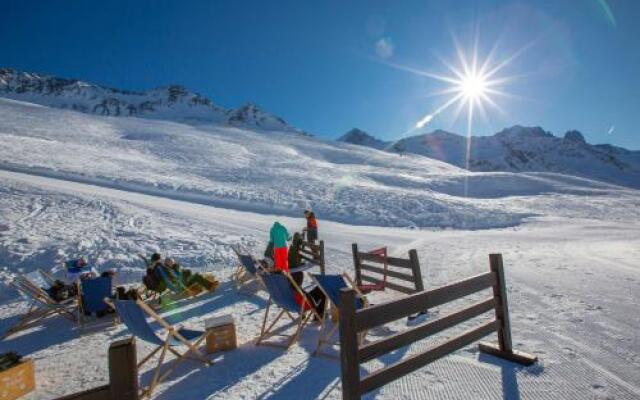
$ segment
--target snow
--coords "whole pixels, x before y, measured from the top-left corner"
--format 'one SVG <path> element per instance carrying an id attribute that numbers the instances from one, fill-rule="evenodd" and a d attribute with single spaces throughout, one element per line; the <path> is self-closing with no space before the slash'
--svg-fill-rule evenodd
<path id="1" fill-rule="evenodd" d="M 187 361 L 158 388 L 156 399 L 239 399 L 340 398 L 339 364 L 335 360 L 311 356 L 317 340 L 317 327 L 308 328 L 290 351 L 255 346 L 267 300 L 265 295 L 239 296 L 229 278 L 236 262 L 230 245 L 239 245 L 260 256 L 266 243 L 270 226 L 276 219 L 293 231 L 303 228 L 302 209 L 312 206 L 320 220 L 320 237 L 325 240 L 328 273 L 353 272 L 351 244 L 357 242 L 363 250 L 387 245 L 394 256 L 405 256 L 412 247 L 418 251 L 425 287 L 432 288 L 488 270 L 488 253 L 504 254 L 515 348 L 539 355 L 540 363 L 526 369 L 479 353 L 472 345 L 378 390 L 366 398 L 502 399 L 640 399 L 640 270 L 640 191 L 616 185 L 616 180 L 601 181 L 552 172 L 470 172 L 450 164 L 417 155 L 400 155 L 361 146 L 330 142 L 292 132 L 223 123 L 197 123 L 144 118 L 99 116 L 0 98 L 0 266 L 4 274 L 54 268 L 70 257 L 85 255 L 98 270 L 116 269 L 118 284 L 140 283 L 144 268 L 136 254 L 158 251 L 197 271 L 214 273 L 223 283 L 214 294 L 179 302 L 162 312 L 170 321 L 201 329 L 208 318 L 229 314 L 235 319 L 240 348 L 216 355 L 216 363 L 208 369 Z M 0 342 L 0 352 L 15 350 L 36 360 L 37 391 L 24 399 L 49 399 L 106 383 L 108 343 L 129 335 L 124 327 L 81 334 L 61 318 L 50 318 L 40 325 Z M 467 324 L 364 365 L 364 371 L 388 365 L 472 326 Z M 0 293 L 0 333 L 14 323 L 27 304 L 5 288 Z M 373 341 L 407 328 L 403 320 L 372 331 L 369 337 Z M 246 115 L 273 128 L 257 109 L 248 106 Z M 396 293 L 374 294 L 374 304 L 396 297 Z M 459 306 L 462 302 L 432 310 L 435 317 Z M 146 353 L 150 346 L 138 341 L 139 356 Z M 143 383 L 151 379 L 149 370 L 142 370 Z"/>
<path id="2" fill-rule="evenodd" d="M 515 348 L 538 354 L 540 363 L 526 369 L 479 353 L 472 345 L 376 391 L 366 398 L 498 399 L 574 399 L 597 398 L 635 399 L 640 396 L 639 288 L 640 228 L 637 218 L 622 219 L 608 214 L 603 218 L 548 216 L 531 218 L 518 227 L 484 230 L 423 230 L 349 225 L 321 220 L 321 235 L 326 243 L 328 272 L 352 271 L 350 244 L 357 241 L 365 249 L 387 244 L 393 255 L 402 256 L 411 248 L 417 248 L 427 289 L 487 270 L 489 252 L 502 252 L 505 262 Z M 84 254 L 102 270 L 111 266 L 125 271 L 121 280 L 139 278 L 143 268 L 132 253 L 159 250 L 196 269 L 213 272 L 224 281 L 216 294 L 178 303 L 163 314 L 189 327 L 202 328 L 207 318 L 231 313 L 236 323 L 240 348 L 217 355 L 215 364 L 207 369 L 188 361 L 159 388 L 156 399 L 340 398 L 339 362 L 312 355 L 318 328 L 309 327 L 291 351 L 255 346 L 251 341 L 257 337 L 266 301 L 264 294 L 252 296 L 238 295 L 229 280 L 234 258 L 228 245 L 242 243 L 258 255 L 265 244 L 269 226 L 276 217 L 293 231 L 303 226 L 303 219 L 236 211 L 92 185 L 11 172 L 0 172 L 0 215 L 3 222 L 0 262 L 14 270 L 50 266 L 69 255 Z M 107 378 L 107 343 L 128 335 L 124 328 L 81 335 L 63 319 L 51 318 L 45 324 L 0 342 L 0 351 L 16 350 L 35 359 L 38 388 L 27 400 L 50 398 L 103 384 Z M 366 370 L 389 364 L 425 348 L 434 341 L 421 342 L 366 365 Z M 0 309 L 0 330 L 6 328 L 26 305 L 6 297 Z M 406 328 L 402 320 L 370 333 L 371 341 Z M 464 329 L 467 325 L 438 336 L 436 342 Z M 139 341 L 139 356 L 151 348 Z M 374 298 L 374 303 L 395 296 L 390 293 Z M 148 370 L 142 371 L 143 383 L 152 379 Z M 433 312 L 444 314 L 448 307 Z"/>
<path id="3" fill-rule="evenodd" d="M 273 132 L 266 133 L 216 124 L 198 125 L 134 118 L 103 117 L 0 99 L 0 164 L 6 169 L 32 172 L 150 193 L 229 208 L 297 216 L 303 208 L 312 207 L 322 218 L 352 224 L 409 227 L 448 227 L 474 229 L 513 226 L 549 207 L 558 207 L 557 213 L 581 213 L 585 194 L 604 196 L 616 206 L 601 213 L 610 214 L 634 204 L 635 191 L 586 179 L 569 179 L 565 176 L 552 174 L 472 173 L 442 162 L 417 156 L 403 156 L 352 145 L 329 142 L 296 134 Z M 515 197 L 538 196 L 529 206 Z M 464 197 L 465 192 L 479 197 Z"/>

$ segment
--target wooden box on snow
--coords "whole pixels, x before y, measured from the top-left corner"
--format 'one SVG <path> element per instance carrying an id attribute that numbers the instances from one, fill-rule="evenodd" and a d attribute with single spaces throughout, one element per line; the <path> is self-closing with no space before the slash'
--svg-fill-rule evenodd
<path id="1" fill-rule="evenodd" d="M 232 315 L 224 315 L 222 316 L 212 318 L 205 321 L 206 339 L 206 346 L 208 354 L 220 351 L 235 349 L 237 346 L 237 342 L 234 321 Z"/>
<path id="2" fill-rule="evenodd" d="M 0 372 L 0 400 L 14 400 L 34 390 L 35 386 L 35 378 L 33 361 L 30 359 L 24 359 L 18 364 L 5 371 Z"/>

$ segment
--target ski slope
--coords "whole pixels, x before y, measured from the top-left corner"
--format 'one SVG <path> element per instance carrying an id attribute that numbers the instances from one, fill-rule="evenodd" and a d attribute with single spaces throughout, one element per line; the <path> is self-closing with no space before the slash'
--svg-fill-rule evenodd
<path id="1" fill-rule="evenodd" d="M 532 215 L 546 215 L 550 208 L 557 215 L 593 216 L 591 205 L 599 202 L 585 201 L 586 196 L 604 197 L 610 208 L 597 210 L 597 216 L 627 218 L 628 214 L 619 210 L 628 208 L 637 191 L 596 181 L 556 174 L 471 173 L 446 163 L 418 156 L 401 156 L 363 147 L 324 141 L 298 134 L 244 129 L 216 124 L 197 125 L 139 118 L 103 117 L 0 98 L 0 168 L 93 183 L 240 210 L 294 216 L 299 216 L 304 208 L 312 207 L 321 218 L 350 224 L 405 227 L 443 227 L 473 229 L 515 226 Z"/>
<path id="2" fill-rule="evenodd" d="M 640 198 L 629 191 L 613 196 L 605 191 L 599 196 L 556 194 L 491 198 L 506 209 L 536 210 L 547 215 L 532 217 L 515 227 L 480 230 L 433 230 L 349 225 L 320 219 L 320 233 L 326 243 L 328 272 L 352 271 L 350 244 L 357 241 L 364 249 L 388 244 L 393 255 L 401 256 L 412 248 L 417 248 L 427 289 L 487 270 L 489 252 L 500 252 L 504 255 L 515 347 L 539 355 L 540 364 L 524 369 L 477 352 L 476 347 L 467 347 L 367 396 L 378 399 L 640 399 L 640 269 L 640 226 L 637 215 Z M 339 365 L 335 360 L 312 357 L 317 331 L 313 327 L 305 331 L 300 343 L 287 352 L 250 343 L 257 336 L 266 302 L 265 296 L 239 296 L 227 279 L 234 264 L 229 245 L 241 243 L 258 255 L 265 245 L 269 226 L 276 218 L 292 230 L 302 227 L 302 218 L 234 210 L 82 183 L 0 170 L 0 264 L 15 270 L 50 266 L 68 256 L 84 254 L 101 269 L 119 268 L 121 281 L 132 281 L 140 278 L 142 269 L 133 253 L 159 250 L 195 268 L 213 272 L 225 282 L 214 295 L 180 303 L 164 313 L 174 321 L 200 329 L 206 317 L 229 312 L 235 317 L 240 348 L 217 356 L 215 364 L 207 369 L 187 361 L 158 389 L 155 399 L 340 399 Z M 48 399 L 106 383 L 108 343 L 128 335 L 124 328 L 81 335 L 62 319 L 51 319 L 46 324 L 0 342 L 0 352 L 14 349 L 35 359 L 38 389 L 25 399 Z M 27 305 L 3 290 L 0 311 L 0 330 L 5 329 Z M 430 344 L 421 342 L 367 365 L 369 369 L 392 363 Z M 402 320 L 370 333 L 373 340 L 405 328 Z M 581 207 L 563 205 L 563 195 L 583 198 Z M 138 342 L 139 355 L 150 349 L 146 344 Z M 151 380 L 150 372 L 142 372 L 143 382 Z M 390 294 L 373 298 L 374 303 L 389 298 Z M 567 188 L 576 183 L 567 177 Z M 446 331 L 451 336 L 460 330 Z"/>

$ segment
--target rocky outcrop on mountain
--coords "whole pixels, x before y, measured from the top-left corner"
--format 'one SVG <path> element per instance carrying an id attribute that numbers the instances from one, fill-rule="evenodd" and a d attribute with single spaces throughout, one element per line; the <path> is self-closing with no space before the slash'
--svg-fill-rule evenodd
<path id="1" fill-rule="evenodd" d="M 374 137 L 366 132 L 357 128 L 354 128 L 349 131 L 336 140 L 336 141 L 347 143 L 365 146 L 380 149 L 384 149 L 389 143 L 378 139 Z"/>

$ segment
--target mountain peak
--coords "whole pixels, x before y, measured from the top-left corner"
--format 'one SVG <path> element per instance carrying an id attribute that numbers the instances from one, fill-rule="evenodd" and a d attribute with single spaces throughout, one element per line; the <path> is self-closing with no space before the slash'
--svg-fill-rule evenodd
<path id="1" fill-rule="evenodd" d="M 538 126 L 534 127 L 527 127 L 519 125 L 515 125 L 511 127 L 506 128 L 499 132 L 495 134 L 496 137 L 501 138 L 545 138 L 553 137 L 553 134 L 544 130 L 544 129 Z"/>
<path id="2" fill-rule="evenodd" d="M 267 112 L 262 109 L 257 105 L 253 103 L 247 103 L 234 110 L 230 111 L 228 118 L 228 123 L 232 125 L 238 125 L 247 126 L 267 130 L 303 133 L 302 131 L 295 128 L 290 125 L 283 119 Z"/>
<path id="3" fill-rule="evenodd" d="M 565 133 L 564 138 L 565 140 L 575 142 L 582 143 L 586 143 L 584 137 L 579 131 L 575 130 L 570 130 Z"/>
<path id="4" fill-rule="evenodd" d="M 426 136 L 441 137 L 461 137 L 460 135 L 447 131 L 441 129 L 437 129 L 429 133 L 425 134 Z"/>
<path id="5" fill-rule="evenodd" d="M 385 147 L 388 143 L 381 140 L 358 128 L 353 128 L 347 132 L 343 135 L 337 139 L 337 141 L 347 143 L 359 145 L 381 149 Z"/>

